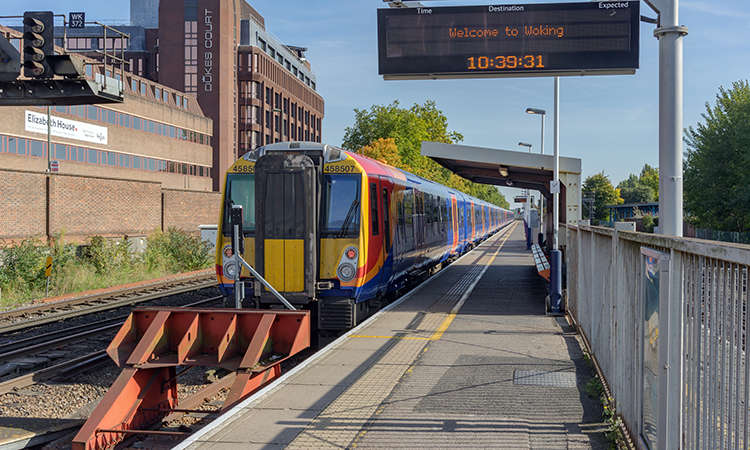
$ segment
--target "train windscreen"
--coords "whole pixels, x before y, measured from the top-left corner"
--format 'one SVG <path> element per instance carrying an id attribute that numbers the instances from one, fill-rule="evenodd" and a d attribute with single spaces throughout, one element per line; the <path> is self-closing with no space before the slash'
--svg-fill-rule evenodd
<path id="1" fill-rule="evenodd" d="M 233 205 L 241 205 L 243 208 L 243 232 L 253 232 L 255 229 L 255 174 L 227 174 L 226 197 L 223 228 L 224 235 L 229 236 L 231 232 L 229 221 L 230 216 L 229 211 Z"/>
<path id="2" fill-rule="evenodd" d="M 355 237 L 359 235 L 360 213 L 360 177 L 356 175 L 346 175 L 337 174 L 333 175 L 325 175 L 323 215 L 323 221 L 321 231 L 323 237 Z"/>

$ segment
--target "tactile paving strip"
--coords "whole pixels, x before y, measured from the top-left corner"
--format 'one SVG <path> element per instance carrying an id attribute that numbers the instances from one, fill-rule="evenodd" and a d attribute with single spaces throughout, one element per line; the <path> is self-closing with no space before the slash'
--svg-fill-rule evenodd
<path id="1" fill-rule="evenodd" d="M 517 385 L 534 385 L 554 387 L 573 388 L 577 387 L 576 380 L 576 374 L 572 372 L 567 372 L 549 371 L 545 372 L 521 370 L 515 370 L 513 376 L 513 383 Z"/>

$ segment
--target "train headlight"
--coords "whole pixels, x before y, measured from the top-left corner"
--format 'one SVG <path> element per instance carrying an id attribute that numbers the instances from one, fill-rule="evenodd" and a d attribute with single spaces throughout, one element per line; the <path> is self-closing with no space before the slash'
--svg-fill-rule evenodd
<path id="1" fill-rule="evenodd" d="M 337 273 L 338 278 L 342 281 L 346 282 L 350 281 L 354 279 L 356 273 L 356 269 L 354 265 L 350 263 L 343 263 L 338 266 Z"/>
<path id="2" fill-rule="evenodd" d="M 229 262 L 223 265 L 223 271 L 226 278 L 234 279 L 237 274 L 237 267 L 235 263 L 233 262 Z"/>

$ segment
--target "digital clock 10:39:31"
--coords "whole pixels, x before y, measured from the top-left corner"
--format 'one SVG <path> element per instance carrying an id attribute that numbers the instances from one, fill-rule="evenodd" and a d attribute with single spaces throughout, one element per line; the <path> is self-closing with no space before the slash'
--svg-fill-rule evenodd
<path id="1" fill-rule="evenodd" d="M 513 69 L 542 69 L 547 67 L 547 55 L 539 54 L 533 54 L 531 55 L 509 55 L 487 56 L 475 56 L 467 57 L 466 62 L 466 70 L 473 70 Z"/>

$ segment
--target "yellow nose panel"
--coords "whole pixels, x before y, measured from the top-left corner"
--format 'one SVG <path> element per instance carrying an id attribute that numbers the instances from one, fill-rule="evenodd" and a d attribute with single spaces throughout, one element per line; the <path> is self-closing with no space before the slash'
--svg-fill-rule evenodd
<path id="1" fill-rule="evenodd" d="M 275 289 L 281 292 L 303 292 L 305 287 L 304 278 L 304 241 L 301 239 L 287 240 L 279 239 L 265 239 L 265 278 Z"/>

